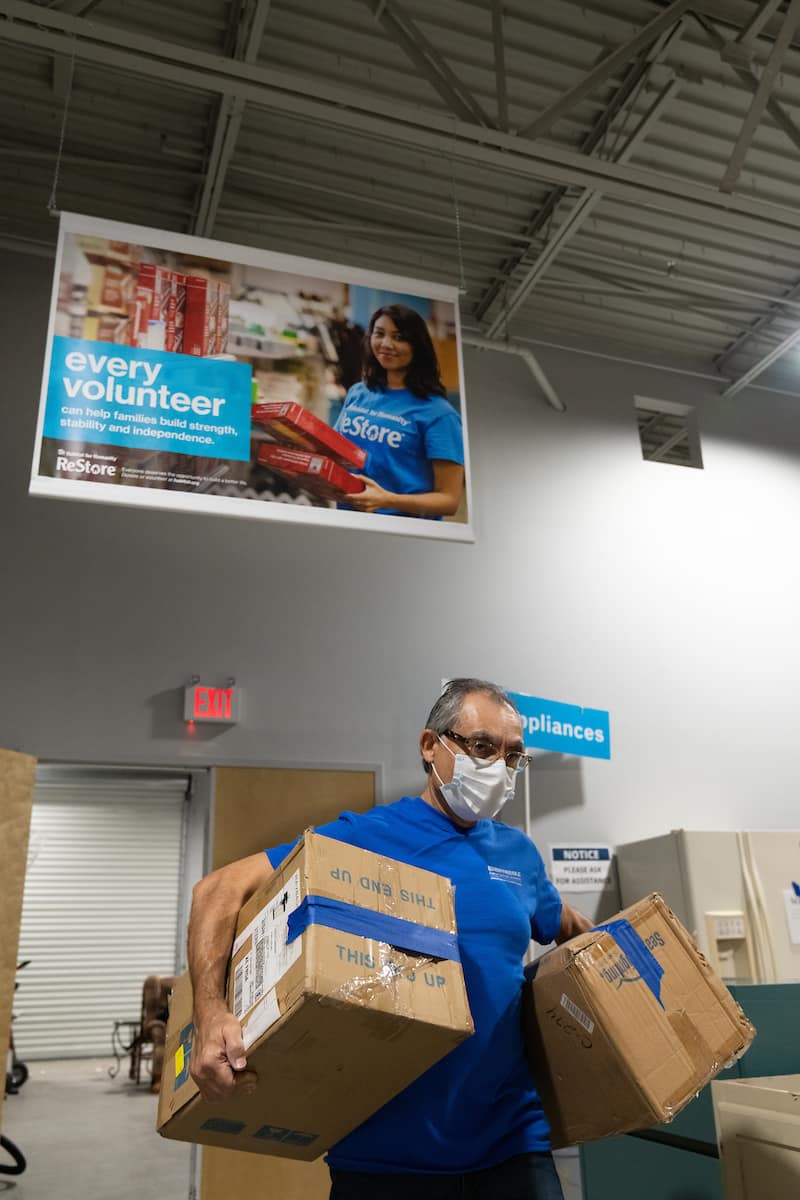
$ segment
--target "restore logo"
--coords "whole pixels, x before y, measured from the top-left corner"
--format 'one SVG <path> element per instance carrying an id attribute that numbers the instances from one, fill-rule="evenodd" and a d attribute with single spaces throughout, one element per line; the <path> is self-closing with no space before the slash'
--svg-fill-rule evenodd
<path id="1" fill-rule="evenodd" d="M 104 462 L 94 462 L 84 457 L 69 456 L 62 451 L 56 457 L 56 472 L 89 476 L 117 477 L 117 465 Z"/>

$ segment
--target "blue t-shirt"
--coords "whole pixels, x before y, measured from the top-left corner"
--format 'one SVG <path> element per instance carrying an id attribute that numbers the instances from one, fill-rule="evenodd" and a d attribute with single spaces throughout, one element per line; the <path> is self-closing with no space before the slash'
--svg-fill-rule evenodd
<path id="1" fill-rule="evenodd" d="M 433 460 L 445 460 L 463 465 L 464 457 L 461 418 L 451 404 L 441 396 L 416 397 L 406 389 L 369 390 L 364 383 L 357 383 L 348 392 L 334 428 L 367 452 L 367 460 L 362 472 L 388 491 L 404 495 L 428 493 L 434 490 Z M 397 510 L 377 510 L 393 514 Z"/>
<path id="2" fill-rule="evenodd" d="M 419 798 L 406 797 L 390 805 L 377 807 L 364 814 L 346 812 L 316 832 L 447 876 L 454 884 L 459 946 L 475 1033 L 328 1151 L 328 1161 L 333 1168 L 370 1172 L 462 1172 L 489 1167 L 518 1154 L 549 1149 L 549 1128 L 524 1055 L 521 1030 L 522 961 L 531 937 L 546 945 L 559 930 L 562 904 L 558 893 L 548 878 L 537 848 L 521 831 L 490 819 L 464 830 Z M 295 843 L 288 843 L 266 852 L 276 868 Z"/>

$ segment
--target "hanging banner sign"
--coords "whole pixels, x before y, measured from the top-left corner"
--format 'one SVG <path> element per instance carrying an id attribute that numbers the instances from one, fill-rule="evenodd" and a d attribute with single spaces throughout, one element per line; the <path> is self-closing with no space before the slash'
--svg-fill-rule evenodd
<path id="1" fill-rule="evenodd" d="M 526 747 L 543 749 L 576 756 L 610 759 L 610 735 L 609 712 L 591 709 L 519 693 L 509 692 L 519 710 L 523 720 L 523 736 Z"/>
<path id="2" fill-rule="evenodd" d="M 390 532 L 473 541 L 457 289 L 318 261 L 71 214 L 62 214 L 30 491 L 33 495 Z"/>
<path id="3" fill-rule="evenodd" d="M 550 879 L 559 890 L 576 891 L 610 891 L 615 886 L 611 868 L 613 859 L 610 845 L 579 842 L 567 844 L 550 844 Z"/>

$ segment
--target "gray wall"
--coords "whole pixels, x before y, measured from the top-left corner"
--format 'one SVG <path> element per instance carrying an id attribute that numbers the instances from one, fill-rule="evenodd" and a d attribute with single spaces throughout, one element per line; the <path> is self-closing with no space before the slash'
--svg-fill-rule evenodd
<path id="1" fill-rule="evenodd" d="M 755 390 L 723 403 L 709 382 L 552 350 L 540 356 L 570 410 L 559 416 L 535 396 L 525 365 L 510 356 L 468 351 L 466 365 L 477 541 L 472 545 L 27 498 L 49 296 L 50 262 L 6 253 L 0 259 L 3 292 L 14 304 L 0 324 L 4 420 L 0 724 L 0 744 L 58 761 L 165 764 L 379 764 L 385 800 L 420 786 L 416 738 L 442 677 L 470 673 L 496 678 L 515 690 L 611 710 L 612 761 L 540 759 L 533 782 L 536 836 L 622 841 L 678 826 L 767 827 L 797 824 L 798 648 L 800 437 L 796 400 Z M 642 462 L 633 412 L 636 393 L 698 406 L 705 468 L 699 471 Z M 235 674 L 246 695 L 246 716 L 238 728 L 186 736 L 178 692 L 194 673 L 213 683 Z"/>

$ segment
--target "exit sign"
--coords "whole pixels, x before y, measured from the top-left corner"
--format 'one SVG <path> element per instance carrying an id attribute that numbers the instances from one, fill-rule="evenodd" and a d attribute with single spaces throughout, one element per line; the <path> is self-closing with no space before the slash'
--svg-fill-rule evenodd
<path id="1" fill-rule="evenodd" d="M 215 687 L 200 685 L 194 685 L 185 688 L 184 720 L 188 722 L 205 722 L 235 724 L 239 722 L 241 706 L 241 692 L 237 686 Z"/>

